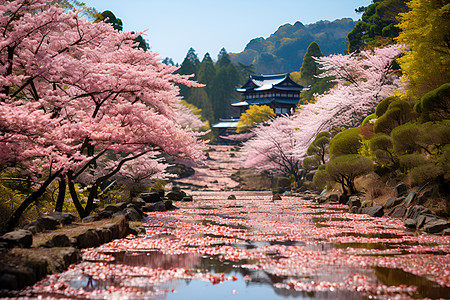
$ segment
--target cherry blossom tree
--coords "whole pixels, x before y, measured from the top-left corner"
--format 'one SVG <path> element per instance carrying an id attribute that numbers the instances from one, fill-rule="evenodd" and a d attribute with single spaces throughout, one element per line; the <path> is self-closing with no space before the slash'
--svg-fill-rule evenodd
<path id="1" fill-rule="evenodd" d="M 123 166 L 154 151 L 163 151 L 171 155 L 192 159 L 202 158 L 202 144 L 193 130 L 179 123 L 180 110 L 177 83 L 189 86 L 199 86 L 189 80 L 189 76 L 174 75 L 175 67 L 162 64 L 157 53 L 137 49 L 133 39 L 143 33 L 116 32 L 110 24 L 89 22 L 79 16 L 80 10 L 66 11 L 56 5 L 48 5 L 47 0 L 0 0 L 0 164 L 20 164 L 26 167 L 28 174 L 37 185 L 36 192 L 29 196 L 13 215 L 9 223 L 10 230 L 16 223 L 22 212 L 43 193 L 50 183 L 59 177 L 67 179 L 69 189 L 80 216 L 84 217 L 92 211 L 92 203 L 97 194 L 97 187 L 120 171 Z M 83 209 L 76 196 L 74 184 L 79 176 L 96 168 L 96 162 L 105 155 L 111 156 L 115 165 L 108 173 L 93 179 L 87 205 Z"/>
<path id="2" fill-rule="evenodd" d="M 246 142 L 241 150 L 245 158 L 244 167 L 253 167 L 261 171 L 267 171 L 278 174 L 288 175 L 293 175 L 297 182 L 300 178 L 301 160 L 294 152 L 298 146 L 295 134 L 296 129 L 293 121 L 293 117 L 285 115 L 277 118 L 273 118 L 266 123 L 261 123 L 251 131 L 255 136 Z"/>
<path id="3" fill-rule="evenodd" d="M 327 93 L 316 96 L 316 102 L 301 106 L 296 114 L 291 117 L 285 126 L 290 127 L 289 139 L 284 138 L 282 131 L 276 128 L 278 122 L 273 121 L 269 126 L 259 127 L 254 131 L 256 135 L 253 139 L 247 142 L 244 148 L 245 166 L 266 170 L 273 170 L 274 164 L 281 164 L 287 157 L 291 160 L 300 161 L 305 156 L 308 147 L 320 131 L 327 131 L 344 126 L 351 127 L 360 124 L 362 119 L 373 112 L 377 104 L 384 98 L 390 95 L 401 86 L 393 68 L 394 59 L 401 53 L 401 46 L 393 45 L 383 48 L 364 51 L 347 55 L 333 55 L 315 59 L 321 66 L 322 71 L 320 77 L 327 77 L 332 76 L 337 84 Z M 282 148 L 284 153 L 274 154 Z M 273 138 L 266 137 L 269 133 Z"/>

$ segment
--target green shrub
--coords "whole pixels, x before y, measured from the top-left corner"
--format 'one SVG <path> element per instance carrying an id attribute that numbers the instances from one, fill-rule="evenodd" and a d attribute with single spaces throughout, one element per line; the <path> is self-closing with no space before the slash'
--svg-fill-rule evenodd
<path id="1" fill-rule="evenodd" d="M 418 101 L 414 107 L 414 111 L 421 115 L 425 121 L 431 120 L 435 121 L 440 120 L 450 119 L 450 83 L 446 83 L 435 89 L 429 92 L 422 97 L 420 101 Z"/>
<path id="2" fill-rule="evenodd" d="M 151 188 L 152 191 L 160 192 L 164 192 L 165 190 L 165 185 L 168 183 L 164 180 L 160 179 L 157 179 L 153 184 Z"/>
<path id="3" fill-rule="evenodd" d="M 400 98 L 396 96 L 389 96 L 381 101 L 377 106 L 375 111 L 375 115 L 378 117 L 381 117 L 387 110 L 392 101 L 400 100 Z"/>
<path id="4" fill-rule="evenodd" d="M 358 154 L 358 151 L 361 145 L 362 136 L 358 133 L 360 132 L 358 127 L 348 129 L 341 132 L 331 139 L 329 146 L 329 152 L 332 157 L 336 157 L 341 155 L 354 154 Z"/>
<path id="5" fill-rule="evenodd" d="M 420 186 L 425 184 L 433 180 L 434 180 L 443 175 L 443 169 L 440 167 L 432 163 L 428 163 L 411 169 L 408 173 L 411 183 L 412 186 Z"/>
<path id="6" fill-rule="evenodd" d="M 310 156 L 304 158 L 302 164 L 303 169 L 308 170 L 312 170 L 317 169 L 321 162 L 320 159 L 320 157 L 316 156 Z"/>
<path id="7" fill-rule="evenodd" d="M 374 113 L 370 115 L 365 118 L 362 123 L 361 126 L 364 126 L 370 124 L 370 121 L 374 119 L 377 119 L 377 117 L 376 113 Z"/>
<path id="8" fill-rule="evenodd" d="M 378 118 L 374 125 L 374 133 L 384 133 L 389 134 L 394 128 L 398 126 L 406 123 L 412 120 L 413 116 L 411 107 L 409 103 L 403 100 L 397 100 L 390 103 L 387 109 L 383 115 Z"/>
<path id="9" fill-rule="evenodd" d="M 314 187 L 318 189 L 322 189 L 326 186 L 329 179 L 328 173 L 327 173 L 325 165 L 320 165 L 322 166 L 319 166 L 313 177 L 313 181 L 312 182 Z"/>
<path id="10" fill-rule="evenodd" d="M 406 173 L 407 171 L 422 165 L 424 165 L 431 162 L 424 155 L 420 154 L 407 154 L 409 155 L 404 155 L 399 157 L 400 170 Z"/>
<path id="11" fill-rule="evenodd" d="M 279 177 L 277 180 L 277 187 L 290 187 L 291 182 L 289 178 L 285 177 Z"/>

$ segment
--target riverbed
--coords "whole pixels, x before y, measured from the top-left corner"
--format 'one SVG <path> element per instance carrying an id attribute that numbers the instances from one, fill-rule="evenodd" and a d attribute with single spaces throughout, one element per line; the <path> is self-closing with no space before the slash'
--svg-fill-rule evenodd
<path id="1" fill-rule="evenodd" d="M 345 205 L 316 204 L 299 196 L 284 197 L 278 201 L 272 201 L 271 192 L 192 192 L 195 201 L 174 203 L 179 209 L 173 211 L 149 213 L 143 221 L 147 234 L 112 241 L 97 248 L 83 250 L 83 262 L 72 266 L 64 273 L 49 276 L 35 285 L 21 291 L 18 297 L 97 299 L 322 299 L 434 299 L 450 297 L 450 237 L 419 234 L 404 227 L 402 220 L 383 217 L 375 218 L 362 214 L 351 214 Z M 234 194 L 237 200 L 228 200 L 229 194 Z"/>

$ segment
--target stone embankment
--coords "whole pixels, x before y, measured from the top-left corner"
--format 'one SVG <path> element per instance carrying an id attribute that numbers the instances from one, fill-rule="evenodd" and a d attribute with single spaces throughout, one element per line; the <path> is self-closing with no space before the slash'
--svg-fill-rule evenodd
<path id="1" fill-rule="evenodd" d="M 366 214 L 373 217 L 380 217 L 387 216 L 392 218 L 403 219 L 405 227 L 418 230 L 429 234 L 450 235 L 450 224 L 447 219 L 441 218 L 431 213 L 429 209 L 421 205 L 425 202 L 430 195 L 426 192 L 419 195 L 414 191 L 408 191 L 408 187 L 404 184 L 398 184 L 395 189 L 395 195 L 387 200 L 384 205 L 377 205 L 373 206 L 371 201 L 364 201 L 364 197 L 356 196 L 345 197 L 335 194 L 331 194 L 327 196 L 321 196 L 309 197 L 319 203 L 327 202 L 344 204 L 348 205 L 350 213 Z"/>
<path id="2" fill-rule="evenodd" d="M 176 186 L 164 198 L 164 193 L 153 192 L 141 194 L 139 198 L 129 203 L 120 203 L 108 205 L 103 209 L 81 220 L 69 213 L 56 212 L 41 216 L 37 220 L 26 225 L 21 229 L 9 232 L 0 237 L 0 290 L 15 290 L 33 284 L 49 274 L 60 272 L 66 269 L 69 265 L 80 262 L 82 258 L 80 249 L 94 247 L 115 239 L 123 238 L 130 234 L 136 235 L 145 233 L 145 229 L 139 221 L 146 216 L 146 212 L 171 210 L 177 208 L 173 205 L 173 201 L 192 201 L 192 196 L 187 195 Z"/>

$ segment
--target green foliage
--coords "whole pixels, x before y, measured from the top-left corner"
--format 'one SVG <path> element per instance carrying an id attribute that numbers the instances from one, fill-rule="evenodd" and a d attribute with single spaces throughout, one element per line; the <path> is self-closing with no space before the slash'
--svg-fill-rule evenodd
<path id="1" fill-rule="evenodd" d="M 441 166 L 433 164 L 434 163 L 431 163 L 427 164 L 423 164 L 411 169 L 408 173 L 411 183 L 412 186 L 421 186 L 427 183 L 435 180 L 443 175 L 443 170 Z"/>
<path id="2" fill-rule="evenodd" d="M 396 96 L 389 96 L 381 101 L 377 106 L 375 111 L 375 115 L 378 117 L 381 117 L 387 110 L 390 104 L 394 101 L 400 100 L 400 98 Z"/>
<path id="3" fill-rule="evenodd" d="M 247 132 L 258 124 L 266 121 L 271 118 L 276 116 L 272 108 L 266 105 L 251 105 L 246 112 L 242 114 L 238 122 L 238 126 L 236 132 L 239 133 Z"/>
<path id="4" fill-rule="evenodd" d="M 329 148 L 330 156 L 335 157 L 342 155 L 351 154 L 358 154 L 359 148 L 360 150 L 362 137 L 359 133 L 359 128 L 354 128 L 348 129 L 339 133 L 330 141 Z"/>
<path id="5" fill-rule="evenodd" d="M 354 180 L 358 177 L 362 175 L 370 173 L 373 169 L 373 163 L 371 159 L 361 155 L 357 154 L 348 154 L 346 155 L 342 155 L 336 158 L 331 159 L 326 165 L 326 170 L 329 178 L 334 181 L 341 184 L 344 194 L 350 193 L 351 194 L 356 194 L 357 192 L 356 188 L 354 184 Z"/>
<path id="6" fill-rule="evenodd" d="M 291 183 L 290 179 L 286 177 L 279 177 L 277 180 L 277 187 L 290 187 Z"/>
<path id="7" fill-rule="evenodd" d="M 367 125 L 371 123 L 371 120 L 377 119 L 377 117 L 376 113 L 374 113 L 370 115 L 365 118 L 362 123 L 361 126 L 363 126 Z"/>
<path id="8" fill-rule="evenodd" d="M 328 173 L 327 173 L 325 165 L 320 165 L 322 166 L 319 166 L 313 177 L 313 186 L 317 188 L 318 189 L 322 189 L 326 186 L 329 179 Z"/>
<path id="9" fill-rule="evenodd" d="M 399 159 L 400 170 L 405 173 L 412 169 L 425 164 L 430 163 L 430 161 L 425 155 L 419 154 L 408 154 L 406 155 L 400 156 Z"/>
<path id="10" fill-rule="evenodd" d="M 214 120 L 214 114 L 212 108 L 211 102 L 205 89 L 206 88 L 191 88 L 190 90 L 188 99 L 186 101 L 190 104 L 200 109 L 199 114 L 203 120 L 207 120 L 211 122 Z"/>
<path id="11" fill-rule="evenodd" d="M 302 163 L 303 168 L 309 170 L 315 169 L 321 164 L 325 164 L 325 157 L 328 152 L 328 145 L 330 141 L 331 134 L 327 131 L 323 131 L 318 134 L 314 140 L 310 145 L 307 150 L 307 155 L 310 156 L 304 159 Z"/>
<path id="12" fill-rule="evenodd" d="M 309 157 L 305 157 L 302 162 L 302 168 L 306 170 L 314 170 L 318 168 L 321 164 L 321 161 L 319 156 L 307 156 Z"/>
<path id="13" fill-rule="evenodd" d="M 421 116 L 424 121 L 436 121 L 450 119 L 450 83 L 445 83 L 438 88 L 431 91 L 426 94 L 415 104 L 414 109 Z"/>
<path id="14" fill-rule="evenodd" d="M 450 3 L 447 1 L 425 0 L 412 0 L 408 2 L 409 11 L 400 15 L 400 22 L 397 26 L 401 31 L 397 39 L 398 43 L 408 45 L 409 50 L 397 60 L 401 68 L 403 74 L 410 84 L 410 93 L 419 98 L 429 91 L 435 89 L 444 84 L 450 82 L 450 50 L 449 43 L 450 21 Z"/>
<path id="15" fill-rule="evenodd" d="M 407 123 L 397 127 L 392 130 L 391 135 L 393 141 L 394 151 L 400 155 L 407 154 L 411 154 L 415 152 L 421 150 L 417 143 L 416 144 L 418 136 L 422 135 L 422 129 L 419 125 L 411 123 Z"/>
<path id="16" fill-rule="evenodd" d="M 364 11 L 360 21 L 358 21 L 353 29 L 347 34 L 348 48 L 348 52 L 358 51 L 366 47 L 375 47 L 393 43 L 393 39 L 398 36 L 400 30 L 394 26 L 398 23 L 397 17 L 399 13 L 407 11 L 406 0 L 386 0 L 382 1 L 376 1 L 367 7 L 363 7 L 359 9 L 359 13 Z"/>
<path id="17" fill-rule="evenodd" d="M 116 16 L 111 11 L 107 10 L 97 16 L 97 19 L 93 22 L 95 23 L 104 21 L 102 22 L 104 22 L 112 25 L 115 30 L 122 31 L 123 29 L 123 24 L 121 20 L 122 19 L 116 18 Z"/>
<path id="18" fill-rule="evenodd" d="M 374 125 L 374 133 L 384 133 L 388 134 L 396 127 L 411 121 L 414 117 L 411 106 L 407 101 L 403 100 L 395 100 L 390 103 L 385 113 L 380 116 L 377 120 Z"/>
<path id="19" fill-rule="evenodd" d="M 319 70 L 318 65 L 314 59 L 314 57 L 319 57 L 324 56 L 319 46 L 316 42 L 312 42 L 308 47 L 303 59 L 302 65 L 300 71 L 300 82 L 304 85 L 309 86 L 307 85 L 312 85 L 318 80 L 315 76 L 319 74 Z"/>
<path id="20" fill-rule="evenodd" d="M 165 187 L 167 183 L 165 180 L 159 179 L 155 181 L 151 187 L 151 191 L 162 192 L 166 191 L 165 190 Z"/>

